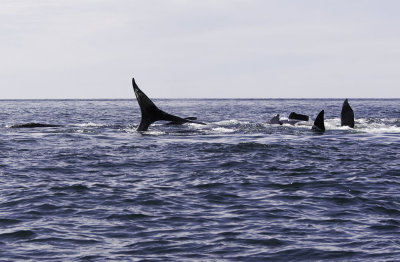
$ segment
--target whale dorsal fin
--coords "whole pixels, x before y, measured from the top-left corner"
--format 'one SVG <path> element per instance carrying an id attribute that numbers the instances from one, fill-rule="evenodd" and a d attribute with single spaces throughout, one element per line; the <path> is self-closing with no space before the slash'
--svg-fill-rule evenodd
<path id="1" fill-rule="evenodd" d="M 180 124 L 188 122 L 191 122 L 203 124 L 205 123 L 191 121 L 194 117 L 187 118 L 183 118 L 169 114 L 163 111 L 156 106 L 147 96 L 147 95 L 142 92 L 135 82 L 134 78 L 132 78 L 132 83 L 135 94 L 141 111 L 141 121 L 137 131 L 146 131 L 151 124 L 157 121 L 161 120 L 170 121 L 177 124 Z"/>
<path id="2" fill-rule="evenodd" d="M 348 102 L 348 99 L 346 99 L 343 104 L 341 114 L 341 126 L 350 126 L 348 127 L 354 128 L 354 113 L 351 107 Z"/>
<path id="3" fill-rule="evenodd" d="M 314 125 L 312 127 L 313 130 L 324 132 L 325 131 L 324 118 L 324 110 L 322 110 L 318 115 L 314 122 Z"/>

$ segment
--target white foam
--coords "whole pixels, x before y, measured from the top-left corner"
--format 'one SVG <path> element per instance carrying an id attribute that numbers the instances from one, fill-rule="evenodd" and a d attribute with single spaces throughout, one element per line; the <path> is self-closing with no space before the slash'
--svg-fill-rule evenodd
<path id="1" fill-rule="evenodd" d="M 390 119 L 355 119 L 355 129 L 347 126 L 341 126 L 341 122 L 340 118 L 333 118 L 331 119 L 325 119 L 324 122 L 326 130 L 342 131 L 346 131 L 356 133 L 370 133 L 374 134 L 387 133 L 400 133 L 400 126 L 398 126 L 399 120 L 394 118 Z M 294 125 L 288 123 L 284 123 L 282 126 L 286 128 L 303 129 L 310 129 L 313 123 L 311 120 L 307 122 L 299 122 Z M 267 128 L 273 126 L 279 126 L 267 123 L 263 123 L 263 126 Z"/>
<path id="2" fill-rule="evenodd" d="M 361 130 L 367 133 L 379 134 L 380 133 L 399 133 L 400 135 L 400 127 L 394 126 L 393 126 L 374 125 L 371 126 L 366 128 L 362 128 Z"/>
<path id="3" fill-rule="evenodd" d="M 231 119 L 229 120 L 225 120 L 217 122 L 212 123 L 219 126 L 226 126 L 235 125 L 244 124 L 248 124 L 251 122 L 244 121 L 240 121 L 235 119 Z"/>
<path id="4" fill-rule="evenodd" d="M 192 128 L 198 129 L 203 128 L 201 129 L 206 128 L 206 125 L 201 124 L 197 123 L 188 123 L 188 126 Z"/>
<path id="5" fill-rule="evenodd" d="M 351 128 L 346 126 L 341 127 L 341 122 L 340 118 L 336 118 L 332 119 L 325 119 L 324 122 L 326 130 L 347 130 L 347 129 L 351 130 Z"/>
<path id="6" fill-rule="evenodd" d="M 231 133 L 236 131 L 233 129 L 221 127 L 216 127 L 218 128 L 213 128 L 212 131 L 218 133 Z"/>
<path id="7" fill-rule="evenodd" d="M 94 122 L 90 122 L 88 123 L 76 124 L 76 126 L 81 127 L 100 127 L 105 125 L 100 124 L 92 123 Z"/>
<path id="8" fill-rule="evenodd" d="M 137 133 L 136 127 L 128 127 L 121 129 L 123 131 L 127 133 Z"/>
<path id="9" fill-rule="evenodd" d="M 143 134 L 148 135 L 158 136 L 165 135 L 166 133 L 166 132 L 154 130 L 150 130 L 152 131 L 144 131 Z"/>
<path id="10" fill-rule="evenodd" d="M 339 117 L 334 119 L 325 119 L 325 126 L 327 130 L 338 130 L 358 132 L 365 133 L 371 133 L 375 134 L 384 133 L 400 133 L 400 127 L 395 125 L 398 121 L 398 119 L 355 119 L 355 127 L 354 129 L 350 127 L 346 126 L 341 126 Z"/>

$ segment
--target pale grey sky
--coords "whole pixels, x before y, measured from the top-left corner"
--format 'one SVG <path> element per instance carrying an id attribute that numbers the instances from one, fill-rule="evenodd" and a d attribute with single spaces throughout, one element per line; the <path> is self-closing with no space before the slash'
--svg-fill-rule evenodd
<path id="1" fill-rule="evenodd" d="M 132 75 L 145 93 L 154 98 L 274 98 L 337 97 L 400 98 L 400 0 L 306 0 L 302 1 L 278 0 L 274 1 L 262 0 L 141 0 L 0 0 L 0 99 L 21 98 L 134 98 L 131 83 Z"/>

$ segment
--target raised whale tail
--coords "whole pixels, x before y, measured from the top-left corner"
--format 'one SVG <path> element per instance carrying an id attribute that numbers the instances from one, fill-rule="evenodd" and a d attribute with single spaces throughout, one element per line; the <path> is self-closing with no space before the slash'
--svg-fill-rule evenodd
<path id="1" fill-rule="evenodd" d="M 140 89 L 135 82 L 134 78 L 132 78 L 132 83 L 135 94 L 141 111 L 141 121 L 137 131 L 146 131 L 151 124 L 157 121 L 163 120 L 167 121 L 171 121 L 171 123 L 176 124 L 180 124 L 190 122 L 192 123 L 205 124 L 200 122 L 194 121 L 197 118 L 193 117 L 183 118 L 169 114 L 159 109 Z"/>
<path id="2" fill-rule="evenodd" d="M 345 100 L 342 107 L 341 114 L 341 126 L 348 126 L 352 128 L 354 128 L 354 113 L 351 107 L 348 102 L 348 99 L 345 99 Z"/>
<path id="3" fill-rule="evenodd" d="M 312 127 L 313 130 L 323 132 L 325 131 L 324 118 L 324 110 L 322 110 L 318 115 L 314 122 L 313 126 Z"/>

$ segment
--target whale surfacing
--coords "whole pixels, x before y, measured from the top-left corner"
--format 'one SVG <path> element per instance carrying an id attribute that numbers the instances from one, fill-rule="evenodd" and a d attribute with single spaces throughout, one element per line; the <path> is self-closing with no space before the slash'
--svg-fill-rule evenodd
<path id="1" fill-rule="evenodd" d="M 294 112 L 292 112 L 290 113 L 288 118 L 292 120 L 304 121 L 308 122 L 306 121 L 309 121 L 309 116 L 303 114 L 299 114 Z"/>
<path id="2" fill-rule="evenodd" d="M 183 118 L 167 113 L 158 108 L 147 96 L 147 95 L 143 93 L 137 85 L 134 78 L 132 78 L 132 83 L 135 94 L 141 111 L 141 121 L 136 131 L 146 131 L 152 123 L 163 120 L 171 122 L 167 124 L 177 124 L 177 125 L 185 123 L 194 123 L 201 124 L 205 125 L 205 123 L 194 121 L 198 118 L 193 117 Z"/>
<path id="3" fill-rule="evenodd" d="M 26 123 L 22 124 L 17 124 L 10 127 L 11 128 L 36 128 L 53 127 L 60 127 L 60 125 L 47 124 L 37 123 Z"/>
<path id="4" fill-rule="evenodd" d="M 341 126 L 348 126 L 352 128 L 354 128 L 354 113 L 351 107 L 348 102 L 348 99 L 345 99 L 345 100 L 342 107 L 341 114 Z"/>
<path id="5" fill-rule="evenodd" d="M 278 114 L 272 118 L 267 122 L 270 124 L 278 124 L 282 125 L 282 122 L 280 120 L 280 115 Z"/>
<path id="6" fill-rule="evenodd" d="M 291 112 L 287 120 L 282 120 L 280 119 L 280 115 L 278 114 L 272 118 L 267 122 L 270 124 L 277 124 L 281 125 L 286 124 L 295 125 L 300 122 L 305 121 L 306 123 L 309 119 L 308 115 L 298 114 L 294 112 Z"/>

